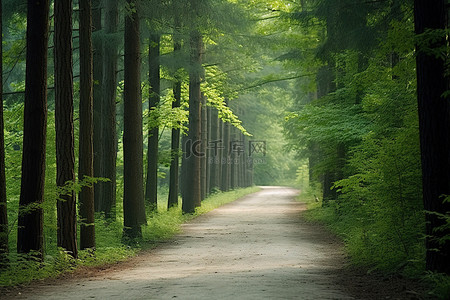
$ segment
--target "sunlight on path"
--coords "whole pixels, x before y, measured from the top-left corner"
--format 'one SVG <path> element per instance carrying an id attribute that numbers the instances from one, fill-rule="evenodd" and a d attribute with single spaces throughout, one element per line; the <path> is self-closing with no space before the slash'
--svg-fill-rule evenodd
<path id="1" fill-rule="evenodd" d="M 71 281 L 61 286 L 45 286 L 30 294 L 24 293 L 17 299 L 352 299 L 339 290 L 334 281 L 342 264 L 342 254 L 338 246 L 323 236 L 323 232 L 301 220 L 298 215 L 306 207 L 293 199 L 299 191 L 282 187 L 263 187 L 262 191 L 245 197 L 233 203 L 223 206 L 184 225 L 182 234 L 177 236 L 173 241 L 139 257 L 139 263 L 133 268 L 79 281 Z"/>

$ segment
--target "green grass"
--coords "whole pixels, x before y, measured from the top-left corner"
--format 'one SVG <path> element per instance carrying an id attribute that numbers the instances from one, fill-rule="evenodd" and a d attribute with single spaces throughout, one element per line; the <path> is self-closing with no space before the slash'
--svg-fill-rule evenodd
<path id="1" fill-rule="evenodd" d="M 227 192 L 218 192 L 211 195 L 202 202 L 202 206 L 197 208 L 194 214 L 183 214 L 181 210 L 181 206 L 173 208 L 167 211 L 167 200 L 163 200 L 158 203 L 158 213 L 152 213 L 149 218 L 148 225 L 143 227 L 143 239 L 146 246 L 151 246 L 154 244 L 168 239 L 180 231 L 183 223 L 198 216 L 208 212 L 223 205 L 231 202 L 251 193 L 257 192 L 260 188 L 256 187 L 248 187 L 250 188 L 238 189 Z M 161 199 L 168 199 L 165 197 Z"/>
<path id="2" fill-rule="evenodd" d="M 202 206 L 198 208 L 194 214 L 182 214 L 181 205 L 167 211 L 167 193 L 163 190 L 158 196 L 158 213 L 147 213 L 148 225 L 142 227 L 143 238 L 132 246 L 121 244 L 123 227 L 121 218 L 117 218 L 117 222 L 107 222 L 101 216 L 97 216 L 96 223 L 96 246 L 95 254 L 91 251 L 79 251 L 79 259 L 75 260 L 61 249 L 57 251 L 48 251 L 43 262 L 37 262 L 30 257 L 10 253 L 10 266 L 4 270 L 0 269 L 0 286 L 14 286 L 45 278 L 55 277 L 63 273 L 73 271 L 79 266 L 100 266 L 126 260 L 134 256 L 141 250 L 155 247 L 158 243 L 169 239 L 180 232 L 182 224 L 187 221 L 246 195 L 258 191 L 258 186 L 226 192 L 219 192 L 211 195 L 202 202 Z"/>

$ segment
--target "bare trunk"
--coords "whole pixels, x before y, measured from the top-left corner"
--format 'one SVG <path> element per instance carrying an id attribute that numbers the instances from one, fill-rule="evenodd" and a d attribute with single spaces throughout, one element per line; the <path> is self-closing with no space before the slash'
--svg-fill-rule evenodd
<path id="1" fill-rule="evenodd" d="M 207 183 L 208 179 L 207 168 L 207 142 L 208 144 L 207 136 L 208 132 L 207 127 L 207 115 L 206 102 L 206 98 L 202 93 L 201 100 L 201 151 L 204 155 L 200 158 L 201 160 L 201 200 L 204 200 L 207 196 Z"/>
<path id="2" fill-rule="evenodd" d="M 141 225 L 145 223 L 145 214 L 143 178 L 143 140 L 142 117 L 142 105 L 140 89 L 140 44 L 139 17 L 137 13 L 136 4 L 135 0 L 128 0 L 127 2 L 133 9 L 131 15 L 126 15 L 125 20 L 125 47 L 124 76 L 125 80 L 124 85 L 124 130 L 123 141 L 124 163 L 124 194 L 123 198 L 124 218 L 124 230 L 123 234 L 125 239 L 133 239 L 142 237 L 141 229 Z"/>
<path id="3" fill-rule="evenodd" d="M 80 75 L 80 93 L 79 116 L 80 120 L 79 157 L 79 180 L 94 176 L 93 159 L 93 55 L 91 29 L 92 27 L 91 0 L 80 0 Z M 95 234 L 94 197 L 94 187 L 83 186 L 79 194 L 80 232 L 80 249 L 95 248 Z"/>
<path id="4" fill-rule="evenodd" d="M 220 159 L 222 143 L 220 139 L 219 130 L 219 122 L 217 110 L 214 108 L 210 108 L 211 113 L 210 114 L 210 122 L 209 120 L 210 126 L 209 145 L 210 149 L 208 161 L 209 166 L 210 170 L 210 176 L 209 191 L 210 193 L 216 189 L 218 189 L 220 185 L 219 183 Z"/>
<path id="5" fill-rule="evenodd" d="M 3 106 L 3 99 L 2 95 L 3 87 L 3 78 L 2 74 L 3 70 L 3 64 L 0 60 L 0 270 L 7 265 L 9 248 L 8 243 L 8 222 L 7 207 L 6 186 L 5 163 L 4 133 Z M 2 1 L 0 0 L 0 33 L 2 30 Z M 3 53 L 2 48 L 2 37 L 0 37 L 0 55 Z"/>
<path id="6" fill-rule="evenodd" d="M 202 37 L 198 31 L 193 31 L 190 36 L 191 58 L 189 92 L 189 134 L 186 158 L 186 177 L 182 179 L 185 181 L 185 193 L 183 196 L 182 210 L 186 213 L 193 213 L 196 207 L 201 206 L 201 165 L 200 161 L 201 151 L 200 147 L 201 141 L 201 95 L 200 86 L 202 66 L 201 67 L 202 46 Z"/>
<path id="7" fill-rule="evenodd" d="M 43 211 L 42 207 L 44 191 L 47 114 L 47 60 L 48 38 L 49 0 L 43 0 L 39 2 L 28 0 L 27 27 L 26 73 L 25 86 L 25 98 L 23 144 L 22 173 L 19 207 L 17 247 L 18 253 L 29 253 L 33 250 L 38 258 L 43 258 Z"/>
<path id="8" fill-rule="evenodd" d="M 93 37 L 93 78 L 94 82 L 93 89 L 93 99 L 94 129 L 93 134 L 94 168 L 94 177 L 104 177 L 103 164 L 103 121 L 102 104 L 103 100 L 102 98 L 103 64 L 103 39 L 100 33 L 102 32 L 102 15 L 101 0 L 92 0 L 92 15 Z M 96 184 L 94 191 L 95 203 L 95 211 L 100 212 L 102 208 L 103 184 L 104 183 L 100 182 Z"/>
<path id="9" fill-rule="evenodd" d="M 171 136 L 171 158 L 170 173 L 169 186 L 168 205 L 168 209 L 172 207 L 178 206 L 179 184 L 179 167 L 180 135 L 180 128 L 173 128 Z M 176 57 L 181 51 L 181 40 L 179 30 L 180 32 L 181 26 L 180 12 L 175 2 L 174 5 L 174 25 L 175 29 L 173 34 L 174 46 L 174 53 Z M 174 76 L 175 80 L 173 88 L 173 92 L 175 101 L 171 104 L 173 109 L 181 107 L 181 85 L 182 81 L 178 73 L 179 69 L 179 66 L 177 66 Z"/>
<path id="10" fill-rule="evenodd" d="M 158 156 L 159 130 L 158 125 L 154 125 L 150 124 L 148 134 L 147 173 L 145 199 L 152 211 L 157 211 L 157 206 L 158 170 Z M 160 34 L 151 34 L 149 41 L 149 81 L 150 87 L 149 106 L 149 110 L 157 110 L 160 100 Z"/>
<path id="11" fill-rule="evenodd" d="M 223 128 L 223 142 L 224 148 L 222 152 L 221 163 L 222 172 L 221 185 L 221 190 L 224 191 L 228 191 L 230 187 L 230 158 L 229 154 L 230 132 L 230 124 L 228 123 L 224 123 L 222 124 Z"/>
<path id="12" fill-rule="evenodd" d="M 169 189 L 168 208 L 178 206 L 179 184 L 179 155 L 180 147 L 179 149 L 180 141 L 180 128 L 176 128 L 172 129 L 171 146 L 171 155 L 170 176 Z M 175 100 L 172 105 L 172 108 L 179 108 L 181 103 L 181 80 L 178 78 L 174 85 L 174 96 Z"/>
<path id="13" fill-rule="evenodd" d="M 417 65 L 417 86 L 419 117 L 419 124 L 421 151 L 424 208 L 427 213 L 426 218 L 426 250 L 426 268 L 430 270 L 450 274 L 450 240 L 444 238 L 450 235 L 449 229 L 441 230 L 435 230 L 445 225 L 445 221 L 436 214 L 447 214 L 450 210 L 450 202 L 444 202 L 445 197 L 450 196 L 450 161 L 449 157 L 450 149 L 450 103 L 448 97 L 444 99 L 443 94 L 447 89 L 447 80 L 445 76 L 445 64 L 443 59 L 436 57 L 429 49 L 438 49 L 446 46 L 445 35 L 439 39 L 435 39 L 428 45 L 426 50 L 418 48 L 416 57 Z M 427 29 L 446 29 L 446 18 L 445 1 L 441 0 L 432 1 L 420 0 L 415 0 L 415 26 L 416 34 L 422 34 Z"/>
<path id="14" fill-rule="evenodd" d="M 115 209 L 116 205 L 116 166 L 117 148 L 116 125 L 116 99 L 117 77 L 118 44 L 117 37 L 118 15 L 118 0 L 107 0 L 105 19 L 105 37 L 103 45 L 103 79 L 102 84 L 103 90 L 102 117 L 103 149 L 102 162 L 103 176 L 111 181 L 103 183 L 102 191 L 103 193 L 101 211 L 104 212 L 106 217 L 110 219 L 115 219 L 116 215 Z"/>
<path id="15" fill-rule="evenodd" d="M 58 225 L 57 244 L 64 249 L 76 259 L 78 252 L 77 248 L 76 209 L 75 191 L 69 186 L 75 182 L 75 171 L 73 114 L 73 82 L 72 49 L 72 1 L 60 0 L 56 0 L 54 4 L 55 14 L 54 36 L 55 54 L 55 116 L 56 138 L 56 155 L 57 175 L 56 182 L 58 187 L 63 188 L 70 188 L 61 193 L 57 202 L 57 215 Z"/>

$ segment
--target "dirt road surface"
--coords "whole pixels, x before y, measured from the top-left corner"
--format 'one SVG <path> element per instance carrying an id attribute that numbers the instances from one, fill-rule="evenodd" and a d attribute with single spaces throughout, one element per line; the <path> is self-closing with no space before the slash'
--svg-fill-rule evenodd
<path id="1" fill-rule="evenodd" d="M 339 242 L 323 230 L 302 220 L 299 216 L 306 206 L 293 200 L 298 190 L 281 187 L 264 187 L 261 191 L 224 206 L 200 217 L 184 225 L 183 232 L 172 240 L 134 258 L 126 267 L 100 272 L 95 276 L 69 279 L 64 281 L 46 282 L 13 292 L 7 299 L 193 299 L 354 299 L 342 291 L 336 280 L 343 265 L 344 257 Z"/>

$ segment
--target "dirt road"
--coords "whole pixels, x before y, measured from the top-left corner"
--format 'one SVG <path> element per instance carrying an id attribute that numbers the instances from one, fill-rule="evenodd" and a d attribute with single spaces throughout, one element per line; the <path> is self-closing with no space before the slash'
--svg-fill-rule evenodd
<path id="1" fill-rule="evenodd" d="M 136 258 L 129 268 L 106 272 L 91 278 L 69 280 L 60 284 L 46 284 L 16 293 L 15 299 L 353 299 L 342 291 L 336 283 L 337 270 L 343 266 L 343 256 L 339 243 L 318 227 L 308 224 L 298 216 L 306 206 L 295 201 L 296 190 L 282 187 L 265 187 L 263 190 L 215 210 L 184 225 L 183 232 L 171 241 Z"/>

